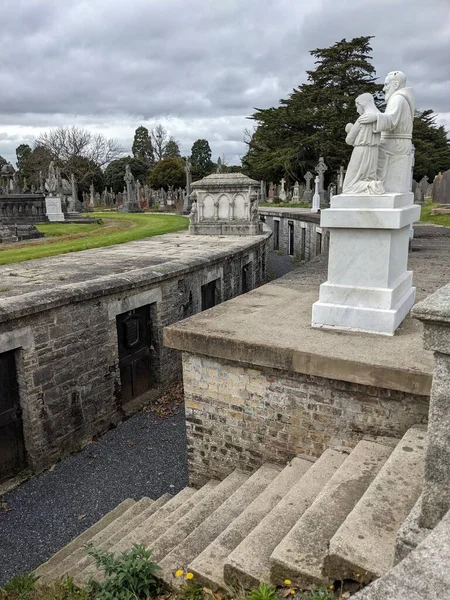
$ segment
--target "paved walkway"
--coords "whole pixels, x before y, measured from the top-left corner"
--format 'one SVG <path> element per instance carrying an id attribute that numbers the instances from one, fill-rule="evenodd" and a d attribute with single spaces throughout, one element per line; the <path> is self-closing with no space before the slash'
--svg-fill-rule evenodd
<path id="1" fill-rule="evenodd" d="M 155 499 L 166 492 L 175 494 L 188 484 L 184 410 L 183 405 L 176 407 L 174 415 L 162 419 L 150 413 L 139 413 L 106 434 L 96 443 L 92 443 L 79 453 L 56 464 L 53 470 L 42 473 L 4 496 L 3 501 L 11 510 L 0 509 L 0 585 L 18 574 L 32 570 L 127 497 L 138 499 L 145 496 Z"/>

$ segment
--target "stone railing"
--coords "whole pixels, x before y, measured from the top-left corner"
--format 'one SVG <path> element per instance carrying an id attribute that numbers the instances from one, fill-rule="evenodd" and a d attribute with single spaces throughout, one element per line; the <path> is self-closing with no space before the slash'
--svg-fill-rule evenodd
<path id="1" fill-rule="evenodd" d="M 5 224 L 26 223 L 33 223 L 46 222 L 48 219 L 46 215 L 45 204 L 45 198 L 43 195 L 31 194 L 21 194 L 19 195 L 0 195 L 0 221 Z"/>

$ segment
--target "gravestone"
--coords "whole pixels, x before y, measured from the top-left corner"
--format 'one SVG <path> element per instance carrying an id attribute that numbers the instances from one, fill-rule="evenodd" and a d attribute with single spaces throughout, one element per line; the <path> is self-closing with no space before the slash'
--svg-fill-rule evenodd
<path id="1" fill-rule="evenodd" d="M 306 183 L 306 187 L 304 192 L 303 195 L 302 201 L 307 204 L 311 204 L 313 195 L 313 192 L 311 188 L 311 181 L 314 177 L 312 173 L 308 171 L 307 171 L 304 177 Z"/>
<path id="2" fill-rule="evenodd" d="M 450 204 L 450 170 L 448 170 L 443 173 L 439 173 L 435 178 L 433 186 L 433 202 L 437 204 Z"/>
<path id="3" fill-rule="evenodd" d="M 422 190 L 419 184 L 417 184 L 415 188 L 414 195 L 414 202 L 417 204 L 421 205 L 425 204 L 423 191 Z"/>
<path id="4" fill-rule="evenodd" d="M 260 200 L 261 202 L 265 202 L 266 200 L 266 185 L 264 180 L 261 180 L 260 183 Z"/>
<path id="5" fill-rule="evenodd" d="M 127 164 L 125 172 L 124 179 L 126 186 L 126 198 L 124 198 L 122 205 L 119 211 L 125 213 L 130 213 L 143 212 L 137 199 L 136 183 L 129 164 Z"/>
<path id="6" fill-rule="evenodd" d="M 344 166 L 341 165 L 339 169 L 337 181 L 337 194 L 341 194 L 343 190 L 343 186 L 345 175 L 345 170 Z"/>
<path id="7" fill-rule="evenodd" d="M 419 185 L 422 191 L 424 197 L 426 197 L 428 192 L 429 184 L 428 182 L 429 180 L 428 176 L 424 175 L 426 176 L 423 176 L 419 183 Z"/>
<path id="8" fill-rule="evenodd" d="M 280 189 L 278 195 L 279 200 L 283 202 L 285 202 L 287 198 L 285 187 L 285 180 L 286 179 L 282 178 L 280 184 Z"/>
<path id="9" fill-rule="evenodd" d="M 269 186 L 268 197 L 267 199 L 269 203 L 273 203 L 275 196 L 275 187 L 273 182 L 270 182 Z"/>
<path id="10" fill-rule="evenodd" d="M 61 200 L 60 196 L 54 196 L 48 195 L 45 199 L 46 212 L 47 218 L 48 216 L 49 221 L 64 221 L 65 219 L 63 211 L 62 213 Z"/>
<path id="11" fill-rule="evenodd" d="M 191 207 L 190 205 L 191 183 L 192 183 L 191 178 L 191 161 L 189 155 L 185 160 L 185 164 L 186 184 L 185 193 L 183 199 L 183 212 L 185 213 L 189 212 Z"/>
<path id="12" fill-rule="evenodd" d="M 294 185 L 293 193 L 292 198 L 292 203 L 299 203 L 300 201 L 300 187 L 298 181 L 296 181 Z"/>
<path id="13" fill-rule="evenodd" d="M 321 199 L 319 190 L 320 180 L 319 176 L 315 176 L 315 190 L 312 201 L 312 205 L 311 212 L 315 213 L 319 212 L 321 204 Z"/>
<path id="14" fill-rule="evenodd" d="M 318 191 L 321 201 L 321 205 L 326 205 L 326 192 L 324 186 L 324 177 L 325 173 L 328 169 L 328 168 L 324 161 L 323 157 L 319 157 L 319 163 L 316 165 L 315 170 L 318 175 L 319 179 L 319 186 Z"/>

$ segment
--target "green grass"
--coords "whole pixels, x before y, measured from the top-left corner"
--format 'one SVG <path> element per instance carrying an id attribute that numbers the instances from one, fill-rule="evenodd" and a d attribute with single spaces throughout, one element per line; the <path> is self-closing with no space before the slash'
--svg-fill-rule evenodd
<path id="1" fill-rule="evenodd" d="M 440 225 L 447 227 L 450 227 L 450 215 L 431 215 L 431 211 L 435 208 L 437 208 L 437 205 L 430 202 L 429 204 L 427 201 L 427 204 L 423 205 L 421 211 L 421 216 L 420 220 L 424 222 L 428 222 Z"/>
<path id="2" fill-rule="evenodd" d="M 176 215 L 156 214 L 89 213 L 89 216 L 102 219 L 105 225 L 95 224 L 90 225 L 80 224 L 73 224 L 59 225 L 51 224 L 39 225 L 38 228 L 45 233 L 44 228 L 49 232 L 58 231 L 61 227 L 62 234 L 55 234 L 55 237 L 44 241 L 38 240 L 21 244 L 19 248 L 10 246 L 6 249 L 0 249 L 0 264 L 11 264 L 27 260 L 46 257 L 89 249 L 125 243 L 131 241 L 186 229 L 189 223 L 188 218 Z M 73 227 L 64 235 L 63 227 Z M 80 229 L 88 227 L 92 229 Z"/>
<path id="3" fill-rule="evenodd" d="M 44 233 L 45 237 L 58 237 L 83 233 L 90 233 L 96 230 L 104 227 L 104 223 L 92 223 L 88 224 L 66 223 L 54 222 L 50 223 L 38 224 L 36 227 L 40 232 Z"/>
<path id="4" fill-rule="evenodd" d="M 294 208 L 311 208 L 311 205 L 306 203 L 299 203 L 281 202 L 275 203 L 263 202 L 265 203 L 260 203 L 260 206 L 269 207 L 275 207 Z"/>

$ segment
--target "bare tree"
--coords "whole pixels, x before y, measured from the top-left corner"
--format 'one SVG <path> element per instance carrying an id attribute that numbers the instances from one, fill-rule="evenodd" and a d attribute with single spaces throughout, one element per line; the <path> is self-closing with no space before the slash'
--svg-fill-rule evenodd
<path id="1" fill-rule="evenodd" d="M 158 162 L 163 159 L 165 149 L 169 140 L 167 130 L 160 124 L 153 128 L 150 133 L 154 151 L 156 161 Z"/>
<path id="2" fill-rule="evenodd" d="M 110 162 L 120 157 L 124 151 L 116 140 L 106 138 L 101 134 L 94 134 L 87 130 L 73 126 L 74 127 L 59 127 L 48 132 L 42 134 L 35 140 L 34 147 L 41 147 L 49 151 L 58 165 L 66 171 L 68 176 L 73 171 L 82 182 L 94 177 L 97 171 L 104 167 Z"/>

